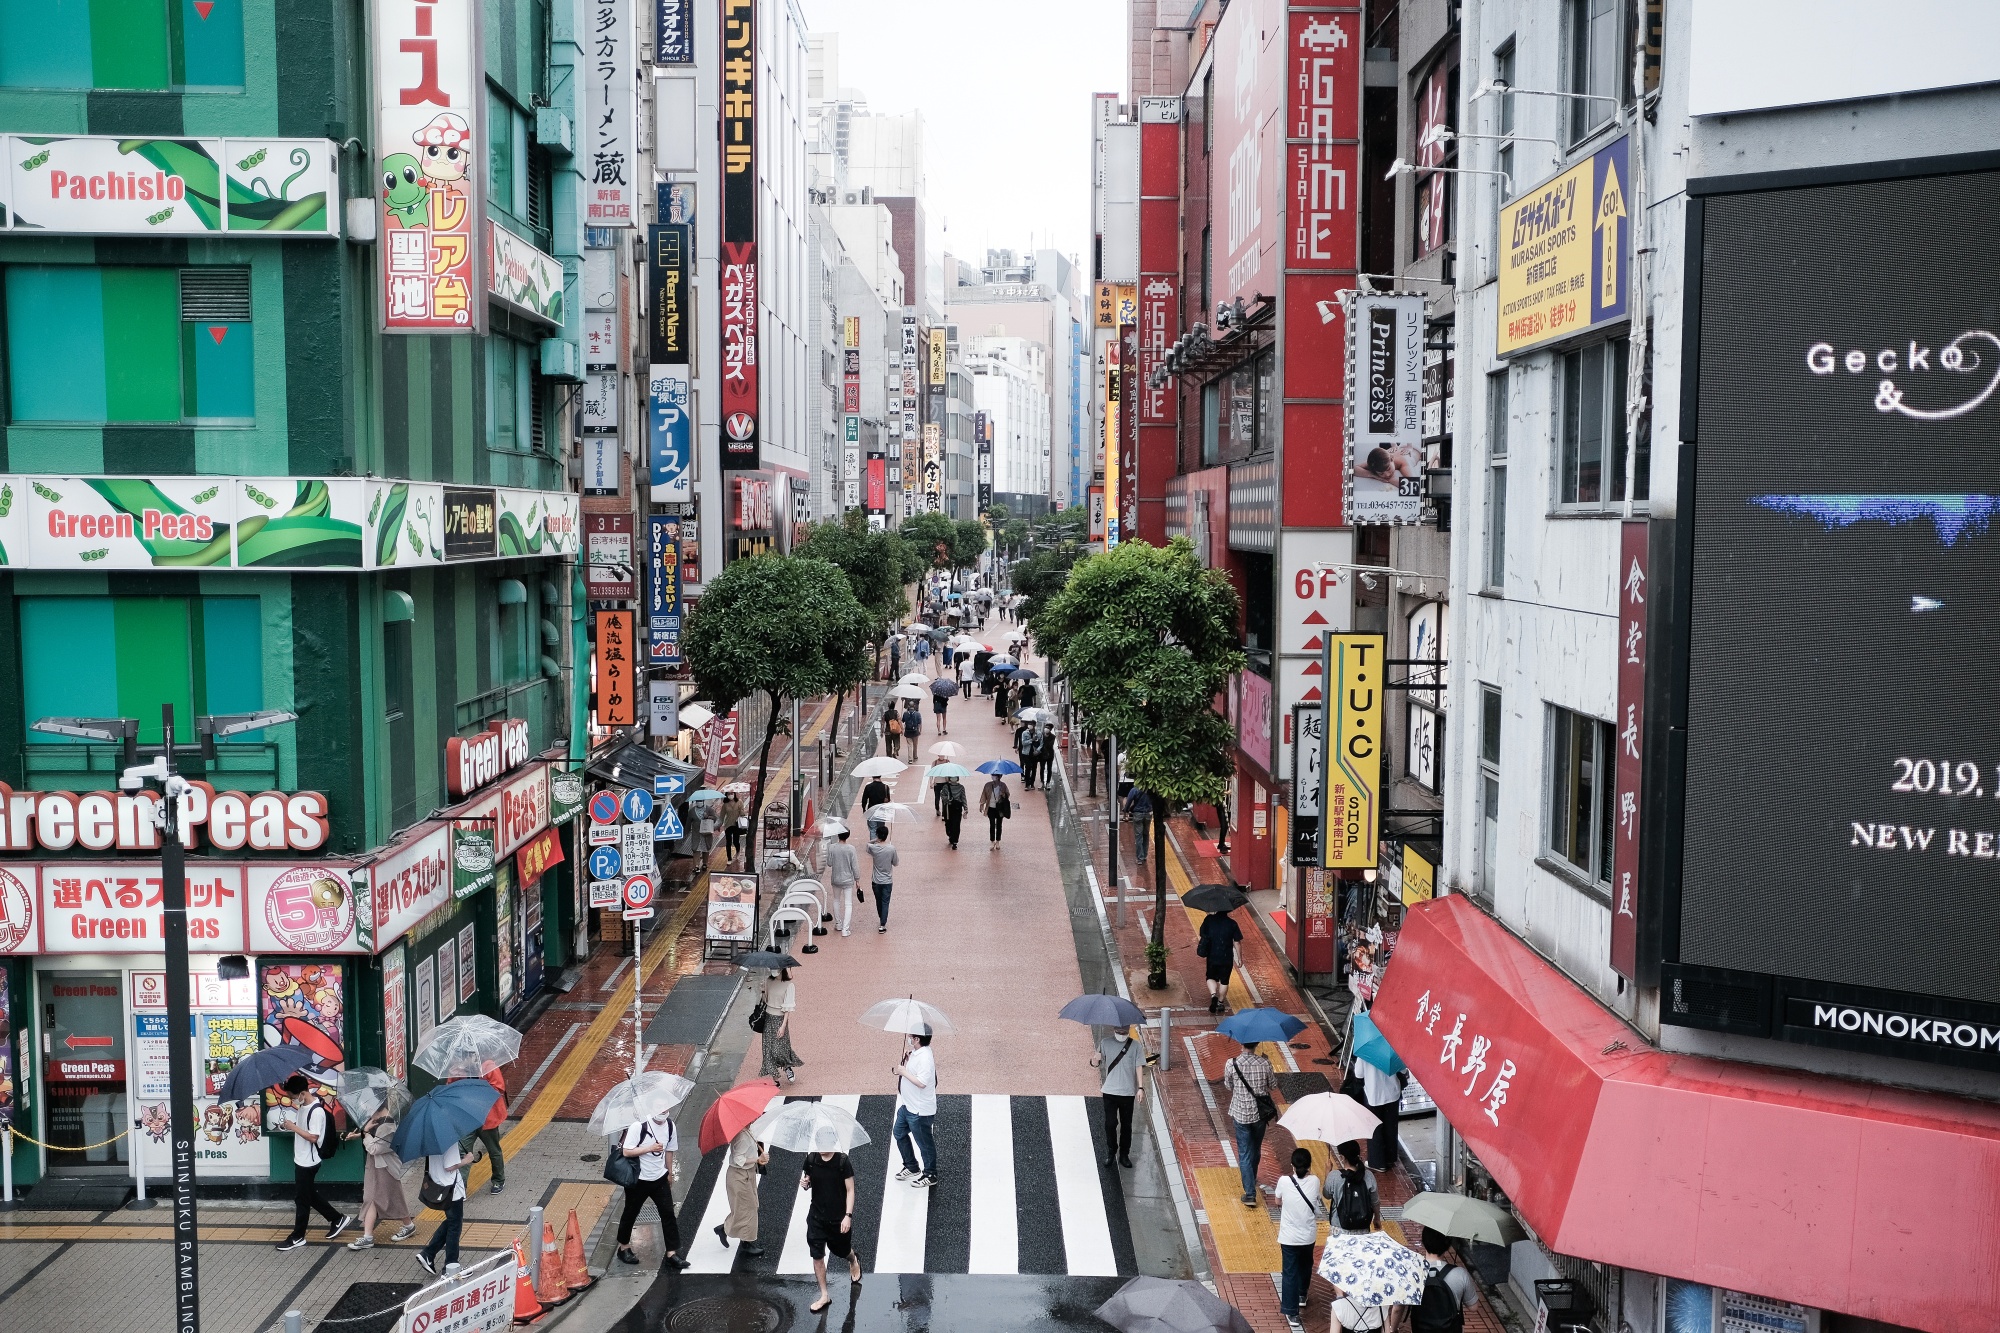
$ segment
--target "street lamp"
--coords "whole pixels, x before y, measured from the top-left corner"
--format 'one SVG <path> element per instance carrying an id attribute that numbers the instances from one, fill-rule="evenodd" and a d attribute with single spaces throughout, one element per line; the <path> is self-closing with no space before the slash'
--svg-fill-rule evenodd
<path id="1" fill-rule="evenodd" d="M 1419 141 L 1419 148 L 1439 147 L 1457 140 L 1483 140 L 1498 141 L 1505 147 L 1517 142 L 1539 142 L 1548 144 L 1558 150 L 1551 158 L 1551 165 L 1560 166 L 1562 160 L 1559 152 L 1561 145 L 1557 140 L 1536 136 L 1526 136 L 1509 133 L 1497 135 L 1460 133 L 1440 124 L 1432 127 Z"/>
<path id="2" fill-rule="evenodd" d="M 1443 174 L 1467 174 L 1497 176 L 1507 183 L 1506 187 L 1511 194 L 1512 188 L 1512 176 L 1505 171 L 1464 168 L 1433 167 L 1422 170 Z M 1388 181 L 1392 181 L 1399 176 L 1415 175 L 1419 168 L 1404 158 L 1396 158 L 1383 178 Z"/>
<path id="3" fill-rule="evenodd" d="M 200 1333 L 198 1247 L 195 1189 L 194 1076 L 190 1033 L 191 1017 L 185 852 L 180 836 L 180 802 L 192 785 L 175 767 L 175 726 L 172 704 L 162 705 L 162 752 L 143 765 L 136 762 L 138 720 L 47 717 L 32 724 L 33 731 L 124 743 L 127 762 L 117 782 L 121 791 L 138 792 L 150 781 L 158 783 L 163 797 L 152 814 L 162 834 L 162 923 L 168 1032 L 176 1037 L 168 1042 L 171 1161 L 174 1189 L 172 1272 L 176 1296 L 175 1333 Z M 295 713 L 274 710 L 255 713 L 196 717 L 204 757 L 213 758 L 213 739 L 297 720 Z"/>

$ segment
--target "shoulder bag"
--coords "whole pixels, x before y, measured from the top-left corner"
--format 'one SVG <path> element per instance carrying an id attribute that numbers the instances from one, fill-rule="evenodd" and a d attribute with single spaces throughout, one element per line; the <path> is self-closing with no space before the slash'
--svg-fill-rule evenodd
<path id="1" fill-rule="evenodd" d="M 1277 1111 L 1274 1100 L 1266 1093 L 1259 1093 L 1249 1089 L 1236 1060 L 1231 1060 L 1229 1066 L 1230 1070 L 1234 1073 L 1240 1086 L 1252 1095 L 1259 1123 L 1267 1122 L 1277 1117 Z"/>
<path id="2" fill-rule="evenodd" d="M 766 1029 L 768 1018 L 768 1011 L 765 1003 L 761 998 L 753 1008 L 747 1019 L 748 1025 L 753 1032 L 763 1033 Z"/>
<path id="3" fill-rule="evenodd" d="M 607 1181 L 622 1188 L 628 1188 L 639 1181 L 639 1171 L 636 1159 L 625 1155 L 623 1148 L 623 1133 L 610 1139 L 603 1175 Z M 650 1130 L 642 1129 L 641 1143 L 650 1135 Z"/>
<path id="4" fill-rule="evenodd" d="M 455 1198 L 457 1180 L 441 1184 L 433 1177 L 426 1162 L 418 1193 L 419 1202 L 426 1208 L 442 1211 L 448 1208 Z"/>

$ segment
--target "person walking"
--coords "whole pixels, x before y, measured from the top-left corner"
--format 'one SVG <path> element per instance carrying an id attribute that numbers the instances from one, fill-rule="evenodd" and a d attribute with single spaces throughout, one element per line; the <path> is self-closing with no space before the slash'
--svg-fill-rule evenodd
<path id="1" fill-rule="evenodd" d="M 461 1153 L 472 1153 L 475 1143 L 483 1145 L 492 1165 L 489 1193 L 498 1194 L 505 1189 L 505 1163 L 499 1130 L 508 1117 L 505 1077 L 500 1065 L 488 1060 L 483 1064 L 483 1077 L 500 1095 L 480 1127 L 460 1140 Z"/>
<path id="2" fill-rule="evenodd" d="M 956 851 L 961 834 L 963 820 L 968 806 L 968 797 L 965 789 L 956 777 L 945 780 L 939 787 L 938 803 L 950 849 Z"/>
<path id="3" fill-rule="evenodd" d="M 758 1242 L 759 1178 L 769 1159 L 768 1150 L 758 1143 L 753 1128 L 746 1125 L 728 1145 L 726 1162 L 725 1187 L 728 1209 L 726 1219 L 712 1228 L 726 1249 L 731 1239 L 743 1241 L 743 1253 L 753 1257 L 762 1257 L 766 1251 Z"/>
<path id="4" fill-rule="evenodd" d="M 904 730 L 902 719 L 895 700 L 891 700 L 887 706 L 883 715 L 881 724 L 886 754 L 892 758 L 899 758 L 901 742 Z"/>
<path id="5" fill-rule="evenodd" d="M 1011 793 L 1000 774 L 994 774 L 982 792 L 980 810 L 989 820 L 989 849 L 997 849 L 1001 841 L 1004 822 L 1011 817 Z"/>
<path id="6" fill-rule="evenodd" d="M 933 1036 L 927 1026 L 922 1032 L 908 1035 L 902 1062 L 890 1070 L 899 1079 L 897 1105 L 891 1134 L 900 1152 L 903 1165 L 895 1179 L 910 1182 L 917 1188 L 933 1188 L 938 1184 L 937 1163 L 931 1125 L 937 1110 L 936 1091 L 938 1079 L 935 1056 L 930 1047 Z"/>
<path id="7" fill-rule="evenodd" d="M 932 695 L 932 703 L 937 733 L 941 736 L 948 735 L 947 722 L 948 706 L 954 695 L 948 692 L 940 692 L 933 690 Z"/>
<path id="8" fill-rule="evenodd" d="M 927 671 L 931 669 L 932 649 L 931 642 L 927 634 L 921 634 L 916 637 L 913 647 L 913 656 L 916 670 Z"/>
<path id="9" fill-rule="evenodd" d="M 906 700 L 900 718 L 904 736 L 911 748 L 913 761 L 917 756 L 917 744 L 922 732 L 922 715 L 916 700 Z"/>
<path id="10" fill-rule="evenodd" d="M 1233 970 L 1237 966 L 1243 932 L 1228 911 L 1205 915 L 1198 934 L 1197 955 L 1205 960 L 1205 977 L 1210 994 L 1209 1013 L 1221 1013 L 1225 1007 L 1227 990 Z"/>
<path id="11" fill-rule="evenodd" d="M 1301 1317 L 1310 1283 L 1320 1210 L 1321 1181 L 1311 1173 L 1312 1152 L 1300 1146 L 1292 1150 L 1290 1172 L 1277 1186 L 1281 1211 L 1277 1237 L 1281 1256 L 1280 1312 L 1286 1320 L 1290 1333 L 1305 1333 Z"/>
<path id="12" fill-rule="evenodd" d="M 766 1012 L 765 1024 L 762 1034 L 762 1060 L 759 1076 L 776 1078 L 781 1071 L 787 1083 L 796 1083 L 795 1068 L 804 1062 L 794 1051 L 789 1033 L 789 1019 L 796 1006 L 796 989 L 788 968 L 780 968 L 771 972 L 762 989 L 761 999 Z"/>
<path id="13" fill-rule="evenodd" d="M 1351 1234 L 1366 1233 L 1380 1228 L 1379 1189 L 1375 1173 L 1364 1165 L 1359 1142 L 1348 1142 L 1335 1145 L 1334 1169 L 1325 1182 L 1324 1191 L 1330 1221 L 1341 1231 Z"/>
<path id="14" fill-rule="evenodd" d="M 1108 1168 L 1116 1164 L 1128 1168 L 1134 1166 L 1129 1155 L 1135 1106 L 1142 1093 L 1140 1076 L 1145 1057 L 1144 1050 L 1128 1027 L 1123 1033 L 1108 1029 L 1096 1042 L 1097 1057 L 1092 1063 L 1099 1069 L 1106 1150 L 1103 1165 Z"/>
<path id="15" fill-rule="evenodd" d="M 874 840 L 866 847 L 872 863 L 871 886 L 877 895 L 878 933 L 886 933 L 893 885 L 893 870 L 899 863 L 898 851 L 889 840 L 889 831 L 886 823 L 872 826 Z"/>
<path id="16" fill-rule="evenodd" d="M 840 935 L 845 938 L 850 935 L 852 909 L 855 901 L 861 897 L 858 880 L 858 861 L 855 848 L 850 844 L 849 830 L 843 829 L 836 835 L 836 842 L 827 850 L 827 869 L 834 897 Z"/>
<path id="17" fill-rule="evenodd" d="M 1015 747 L 1019 764 L 1023 771 L 1024 790 L 1034 790 L 1034 777 L 1038 764 L 1039 741 L 1040 733 L 1038 726 L 1029 724 L 1020 727 L 1015 734 Z"/>
<path id="18" fill-rule="evenodd" d="M 700 842 L 695 852 L 705 865 L 716 842 L 722 821 L 717 802 L 711 799 L 693 802 L 696 815 L 696 827 Z"/>
<path id="19" fill-rule="evenodd" d="M 316 1096 L 306 1097 L 313 1086 L 307 1076 L 300 1072 L 287 1079 L 281 1088 L 296 1101 L 284 1123 L 293 1135 L 295 1173 L 294 1186 L 295 1204 L 294 1225 L 289 1236 L 274 1247 L 281 1252 L 299 1248 L 306 1243 L 309 1214 L 315 1210 L 330 1223 L 325 1239 L 336 1239 L 354 1220 L 335 1209 L 316 1185 L 316 1176 L 327 1152 L 335 1147 L 328 1108 Z"/>
<path id="20" fill-rule="evenodd" d="M 899 678 L 901 674 L 900 668 L 903 639 L 899 632 L 890 636 L 889 660 L 890 664 L 888 678 L 892 681 Z"/>
<path id="21" fill-rule="evenodd" d="M 832 1299 L 827 1288 L 827 1252 L 848 1261 L 851 1284 L 858 1286 L 862 1279 L 860 1259 L 852 1251 L 852 1230 L 855 1195 L 854 1172 L 848 1156 L 832 1148 L 838 1137 L 832 1129 L 821 1130 L 820 1150 L 805 1156 L 800 1189 L 808 1194 L 806 1238 L 818 1287 L 818 1297 L 809 1308 L 816 1314 L 829 1308 Z"/>
<path id="22" fill-rule="evenodd" d="M 366 1120 L 361 1131 L 364 1152 L 363 1205 L 360 1217 L 360 1235 L 346 1247 L 353 1252 L 376 1247 L 373 1231 L 381 1220 L 401 1221 L 404 1225 L 390 1238 L 395 1241 L 406 1240 L 415 1233 L 416 1225 L 403 1180 L 403 1163 L 390 1144 L 398 1126 L 386 1102 Z"/>
<path id="23" fill-rule="evenodd" d="M 995 702 L 994 715 L 996 719 L 1007 720 L 1010 715 L 1010 684 L 1006 675 L 997 672 L 989 672 L 989 678 L 993 683 L 993 693 Z"/>
<path id="24" fill-rule="evenodd" d="M 1053 726 L 1046 726 L 1044 730 L 1043 738 L 1038 748 L 1037 759 L 1038 765 L 1037 780 L 1046 791 L 1051 786 L 1054 766 L 1058 755 L 1058 744 Z"/>
<path id="25" fill-rule="evenodd" d="M 1264 1113 L 1272 1105 L 1269 1098 L 1273 1070 L 1270 1061 L 1259 1052 L 1257 1043 L 1245 1043 L 1241 1054 L 1226 1063 L 1223 1082 L 1230 1095 L 1228 1114 L 1234 1125 L 1239 1170 L 1242 1187 L 1241 1202 L 1247 1207 L 1257 1207 L 1257 1178 L 1264 1136 L 1271 1117 Z"/>
<path id="26" fill-rule="evenodd" d="M 1420 1244 L 1425 1254 L 1428 1273 L 1421 1300 L 1411 1313 L 1412 1328 L 1420 1333 L 1443 1329 L 1463 1329 L 1463 1313 L 1477 1305 L 1480 1298 L 1477 1284 L 1465 1268 L 1453 1263 L 1450 1258 L 1451 1238 L 1430 1227 L 1423 1227 Z"/>
<path id="27" fill-rule="evenodd" d="M 1153 808 L 1152 798 L 1146 790 L 1134 785 L 1123 803 L 1124 814 L 1131 827 L 1137 867 L 1143 868 L 1146 860 Z"/>
<path id="28" fill-rule="evenodd" d="M 619 1143 L 624 1156 L 637 1160 L 638 1179 L 625 1188 L 624 1203 L 617 1234 L 617 1259 L 634 1266 L 640 1261 L 629 1245 L 633 1227 L 645 1203 L 651 1199 L 660 1218 L 665 1255 L 663 1266 L 684 1269 L 689 1263 L 678 1255 L 680 1241 L 672 1194 L 674 1155 L 678 1147 L 677 1129 L 670 1111 L 664 1110 L 650 1119 L 638 1121 L 627 1128 Z"/>
<path id="29" fill-rule="evenodd" d="M 1039 696 L 1033 680 L 1022 680 L 1019 685 L 1017 699 L 1017 708 L 1024 709 L 1034 707 Z"/>
<path id="30" fill-rule="evenodd" d="M 418 1263 L 428 1274 L 437 1275 L 458 1262 L 466 1189 L 462 1173 L 463 1155 L 456 1143 L 448 1143 L 444 1152 L 428 1155 L 424 1160 L 427 1186 L 440 1193 L 446 1193 L 442 1220 L 417 1256 Z"/>
<path id="31" fill-rule="evenodd" d="M 747 820 L 744 803 L 738 793 L 726 793 L 721 808 L 720 815 L 725 837 L 725 863 L 733 863 L 742 852 L 747 832 Z"/>

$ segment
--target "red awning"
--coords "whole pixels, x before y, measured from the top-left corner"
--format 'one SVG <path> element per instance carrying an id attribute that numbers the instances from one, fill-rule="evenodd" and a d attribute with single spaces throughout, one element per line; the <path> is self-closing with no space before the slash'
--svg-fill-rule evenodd
<path id="1" fill-rule="evenodd" d="M 2000 1330 L 2000 1105 L 1659 1050 L 1461 895 L 1449 895 L 1410 910 L 1373 1012 L 1382 1031 L 1531 1226 L 1550 1247 L 1565 1254 L 1941 1333 Z"/>

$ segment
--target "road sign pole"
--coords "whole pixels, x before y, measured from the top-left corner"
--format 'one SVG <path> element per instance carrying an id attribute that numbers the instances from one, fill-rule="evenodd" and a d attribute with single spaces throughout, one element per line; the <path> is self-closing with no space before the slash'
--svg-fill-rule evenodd
<path id="1" fill-rule="evenodd" d="M 643 974 L 641 940 L 642 932 L 642 922 L 635 919 L 632 923 L 634 950 L 634 1003 L 633 1078 L 636 1079 L 641 1070 L 641 1041 L 643 1032 L 642 1015 Z"/>
<path id="2" fill-rule="evenodd" d="M 162 930 L 166 971 L 165 984 L 169 1040 L 171 1172 L 174 1192 L 173 1227 L 173 1272 L 176 1295 L 175 1333 L 199 1333 L 200 1323 L 195 1169 L 194 1085 L 191 1040 L 191 1006 L 184 847 L 181 841 L 178 802 L 181 783 L 175 770 L 173 709 L 169 703 L 162 708 L 165 769 L 162 850 Z"/>

